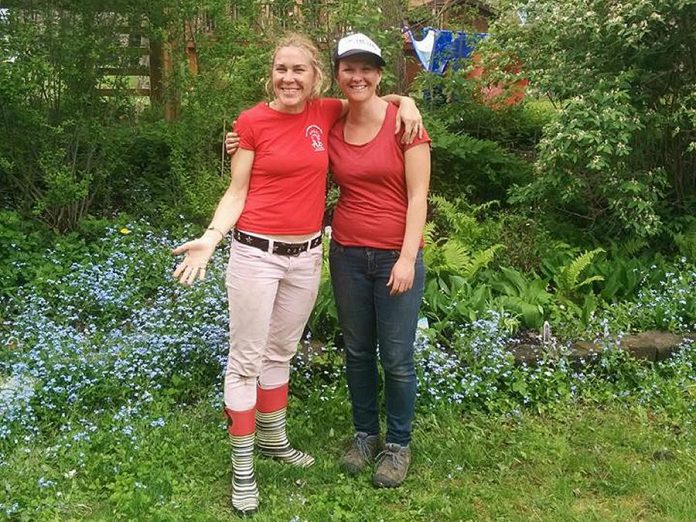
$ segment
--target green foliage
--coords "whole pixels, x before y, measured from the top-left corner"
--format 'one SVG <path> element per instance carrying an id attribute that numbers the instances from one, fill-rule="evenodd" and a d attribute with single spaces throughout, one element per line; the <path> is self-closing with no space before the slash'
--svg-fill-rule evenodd
<path id="1" fill-rule="evenodd" d="M 460 198 L 450 202 L 442 196 L 434 195 L 430 198 L 433 208 L 433 220 L 426 225 L 424 236 L 425 240 L 424 261 L 427 268 L 424 297 L 425 307 L 424 312 L 433 322 L 433 328 L 438 331 L 445 331 L 462 318 L 473 321 L 478 314 L 486 311 L 490 297 L 490 291 L 484 286 L 476 287 L 473 283 L 476 274 L 492 262 L 497 252 L 502 249 L 502 244 L 488 245 L 490 238 L 490 224 L 479 221 L 478 217 L 493 206 L 493 202 L 477 206 L 470 205 Z"/>
<path id="2" fill-rule="evenodd" d="M 96 6 L 66 4 L 62 9 L 36 4 L 25 10 L 12 8 L 0 22 L 5 37 L 0 56 L 0 97 L 3 101 L 0 111 L 0 194 L 26 213 L 32 213 L 56 230 L 63 231 L 72 228 L 92 210 L 95 199 L 107 192 L 106 182 L 120 174 L 122 163 L 118 144 L 111 141 L 112 130 L 130 123 L 134 114 L 133 107 L 122 95 L 124 85 L 114 84 L 116 95 L 108 99 L 100 96 L 98 89 L 107 78 L 103 63 L 119 66 L 112 57 L 119 43 L 112 26 L 104 22 Z"/>
<path id="3" fill-rule="evenodd" d="M 448 129 L 447 125 L 437 119 L 437 115 L 427 115 L 426 127 L 432 140 L 432 178 L 431 185 L 433 192 L 449 198 L 456 198 L 468 193 L 475 201 L 500 200 L 505 198 L 507 189 L 513 184 L 526 182 L 531 172 L 528 164 L 520 158 L 508 152 L 499 144 L 490 140 L 475 138 L 461 131 Z"/>
<path id="4" fill-rule="evenodd" d="M 448 69 L 443 76 L 422 72 L 416 79 L 416 86 L 424 92 L 423 106 L 427 108 L 428 114 L 444 124 L 447 129 L 458 134 L 465 134 L 478 139 L 495 141 L 508 151 L 523 154 L 531 153 L 542 136 L 544 126 L 555 119 L 557 110 L 550 102 L 527 96 L 522 103 L 494 108 L 481 101 L 480 91 L 481 87 L 480 81 L 470 77 L 471 68 L 476 65 L 471 61 L 465 61 L 459 70 Z"/>
<path id="5" fill-rule="evenodd" d="M 448 70 L 444 77 L 424 72 L 416 79 L 416 86 L 424 93 L 422 105 L 426 110 L 426 127 L 433 140 L 433 164 L 432 185 L 433 191 L 452 199 L 466 193 L 479 202 L 493 199 L 505 202 L 509 187 L 518 184 L 524 184 L 530 181 L 532 173 L 528 160 L 541 136 L 543 126 L 552 119 L 555 111 L 549 104 L 531 100 L 517 105 L 498 109 L 494 109 L 480 102 L 477 93 L 481 86 L 468 76 L 469 68 L 464 67 L 458 70 Z"/>
<path id="6" fill-rule="evenodd" d="M 645 263 L 639 271 L 640 282 L 633 295 L 620 301 L 608 302 L 599 307 L 596 316 L 588 323 L 589 327 L 610 321 L 614 328 L 626 331 L 658 329 L 687 332 L 696 330 L 696 268 L 691 260 L 683 259 L 677 263 L 670 263 L 658 258 L 651 264 Z"/>
<path id="7" fill-rule="evenodd" d="M 17 213 L 0 209 L 0 257 L 3 261 L 0 265 L 0 305 L 5 304 L 12 298 L 16 298 L 19 288 L 35 280 L 38 273 L 42 271 L 41 266 L 50 265 L 50 261 L 40 253 L 50 234 L 33 223 L 23 220 Z M 5 316 L 4 312 L 0 312 L 0 316 Z"/>
<path id="8" fill-rule="evenodd" d="M 547 282 L 540 278 L 528 277 L 522 273 L 511 268 L 502 267 L 497 271 L 489 271 L 485 276 L 485 281 L 497 295 L 493 302 L 497 304 L 498 309 L 506 310 L 520 317 L 520 321 L 525 327 L 537 329 L 541 327 L 546 316 L 546 305 L 551 301 L 552 296 L 547 290 Z"/>
<path id="9" fill-rule="evenodd" d="M 653 236 L 661 231 L 663 223 L 658 211 L 658 204 L 663 197 L 667 182 L 665 171 L 661 166 L 645 170 L 633 163 L 636 151 L 632 142 L 642 125 L 636 109 L 632 105 L 627 91 L 599 84 L 596 90 L 568 100 L 555 121 L 546 127 L 544 139 L 540 142 L 537 164 L 540 176 L 531 184 L 518 191 L 513 201 L 522 203 L 532 201 L 556 200 L 568 210 L 586 218 L 590 224 L 599 226 L 609 213 L 617 220 L 618 230 L 627 230 L 639 237 Z M 606 227 L 614 237 L 618 231 Z M 596 121 L 597 113 L 602 115 L 601 121 Z"/>
<path id="10" fill-rule="evenodd" d="M 688 259 L 696 259 L 696 218 L 691 216 L 684 219 L 684 224 L 679 227 L 679 231 L 673 232 L 672 235 L 674 242 L 677 247 L 680 254 L 681 255 Z"/>
<path id="11" fill-rule="evenodd" d="M 619 3 L 603 0 L 588 3 L 529 0 L 525 2 L 501 2 L 502 17 L 491 27 L 491 37 L 480 46 L 482 52 L 514 57 L 525 65 L 519 75 L 527 76 L 535 88 L 547 94 L 560 109 L 558 118 L 545 127 L 536 163 L 537 176 L 532 182 L 516 191 L 514 201 L 538 206 L 560 219 L 570 221 L 602 237 L 619 238 L 627 234 L 644 238 L 654 237 L 665 230 L 669 220 L 692 213 L 696 191 L 696 156 L 693 143 L 696 100 L 696 67 L 690 57 L 693 53 L 692 21 L 696 15 L 696 3 L 646 0 Z M 514 12 L 525 13 L 526 23 L 521 24 Z"/>
<path id="12" fill-rule="evenodd" d="M 541 223 L 539 217 L 511 211 L 506 211 L 496 216 L 498 223 L 497 239 L 504 247 L 499 258 L 499 264 L 511 267 L 526 273 L 534 271 L 538 272 L 543 258 L 554 246 L 554 242 L 551 238 L 551 234 L 546 226 Z"/>
<path id="13" fill-rule="evenodd" d="M 623 299 L 629 299 L 634 297 L 643 277 L 643 267 L 648 263 L 648 259 L 644 259 L 629 257 L 613 256 L 595 263 L 596 270 L 603 279 L 600 294 L 605 301 L 610 303 Z"/>
<path id="14" fill-rule="evenodd" d="M 313 338 L 329 342 L 335 342 L 339 334 L 338 314 L 331 284 L 328 260 L 329 246 L 330 240 L 325 235 L 323 249 L 322 271 L 319 289 L 316 301 L 307 325 Z"/>

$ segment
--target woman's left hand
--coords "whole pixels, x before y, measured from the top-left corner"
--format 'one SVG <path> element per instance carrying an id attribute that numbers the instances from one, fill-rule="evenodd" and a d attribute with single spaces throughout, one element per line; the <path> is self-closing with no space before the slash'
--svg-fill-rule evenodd
<path id="1" fill-rule="evenodd" d="M 422 116 L 415 103 L 410 97 L 402 97 L 397 114 L 397 118 L 395 128 L 395 134 L 399 133 L 403 123 L 404 132 L 401 141 L 404 144 L 409 144 L 413 142 L 416 137 L 421 138 L 424 130 Z"/>
<path id="2" fill-rule="evenodd" d="M 387 285 L 390 289 L 390 295 L 398 295 L 406 292 L 412 288 L 415 275 L 415 263 L 403 257 L 399 257 L 399 258 L 392 269 Z"/>

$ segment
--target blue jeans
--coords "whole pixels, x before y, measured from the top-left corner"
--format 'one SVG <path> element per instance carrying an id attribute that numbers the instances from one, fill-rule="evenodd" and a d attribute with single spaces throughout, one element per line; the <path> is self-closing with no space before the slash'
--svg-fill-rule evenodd
<path id="1" fill-rule="evenodd" d="M 399 251 L 359 247 L 345 247 L 332 240 L 330 248 L 330 266 L 332 283 L 346 351 L 346 369 L 355 429 L 373 435 L 379 433 L 377 346 L 384 375 L 384 387 L 387 416 L 387 442 L 406 445 L 410 443 L 417 385 L 414 364 L 414 342 L 418 316 L 424 288 L 424 270 L 422 251 L 418 253 L 415 266 L 416 271 L 413 286 L 408 292 L 394 296 L 389 295 L 390 289 L 386 285 L 393 267 L 399 256 Z"/>

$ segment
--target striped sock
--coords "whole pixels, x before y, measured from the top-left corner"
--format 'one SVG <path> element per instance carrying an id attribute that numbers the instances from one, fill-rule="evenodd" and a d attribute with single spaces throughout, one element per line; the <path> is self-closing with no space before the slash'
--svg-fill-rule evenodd
<path id="1" fill-rule="evenodd" d="M 228 429 L 232 450 L 232 461 L 233 475 L 231 504 L 233 508 L 243 514 L 251 514 L 257 510 L 259 497 L 254 472 L 253 452 L 255 439 L 254 424 L 254 409 L 243 412 L 238 412 L 227 409 L 225 411 L 230 421 Z"/>
<path id="2" fill-rule="evenodd" d="M 286 419 L 288 387 L 287 383 L 279 387 L 268 389 L 259 387 L 257 391 L 257 409 L 256 413 L 257 443 L 262 454 L 299 467 L 308 467 L 314 464 L 314 457 L 291 447 L 286 431 Z"/>

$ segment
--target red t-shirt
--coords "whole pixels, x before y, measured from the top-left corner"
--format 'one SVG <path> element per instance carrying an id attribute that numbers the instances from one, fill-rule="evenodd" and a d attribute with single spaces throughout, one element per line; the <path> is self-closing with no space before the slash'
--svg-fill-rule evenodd
<path id="1" fill-rule="evenodd" d="M 423 138 L 417 138 L 409 145 L 400 144 L 402 132 L 395 136 L 396 113 L 398 109 L 395 105 L 389 104 L 383 124 L 379 132 L 370 142 L 360 145 L 352 145 L 345 142 L 344 137 L 345 119 L 339 120 L 331 130 L 329 142 L 330 163 L 334 179 L 340 188 L 340 196 L 333 216 L 332 227 L 332 237 L 343 246 L 358 246 L 387 249 L 401 249 L 404 237 L 408 203 L 405 170 L 404 152 L 413 146 L 432 142 L 425 132 Z"/>
<path id="2" fill-rule="evenodd" d="M 241 113 L 234 128 L 240 137 L 240 148 L 255 151 L 247 196 L 244 208 L 236 226 L 243 230 L 262 234 L 293 235 L 309 234 L 321 229 L 324 210 L 328 164 L 328 150 L 327 139 L 330 128 L 341 115 L 342 105 L 340 100 L 325 98 L 308 101 L 303 112 L 298 114 L 283 113 L 272 109 L 263 103 Z"/>

